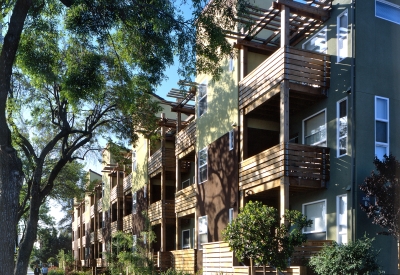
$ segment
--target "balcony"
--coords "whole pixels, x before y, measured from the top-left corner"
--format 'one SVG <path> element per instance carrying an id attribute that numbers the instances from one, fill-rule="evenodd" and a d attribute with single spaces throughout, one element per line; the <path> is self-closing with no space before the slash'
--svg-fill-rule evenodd
<path id="1" fill-rule="evenodd" d="M 175 155 L 180 157 L 181 158 L 188 154 L 190 152 L 195 150 L 196 138 L 196 122 L 197 121 L 193 120 L 182 130 L 176 135 L 175 146 Z"/>
<path id="2" fill-rule="evenodd" d="M 175 172 L 176 162 L 175 156 L 175 152 L 174 148 L 162 148 L 158 150 L 149 158 L 148 163 L 148 173 L 151 177 L 157 174 L 161 171 L 161 168 L 165 168 L 166 171 L 171 171 Z"/>
<path id="3" fill-rule="evenodd" d="M 95 234 L 95 232 L 91 232 L 90 235 L 90 242 L 93 243 L 94 243 L 96 239 Z"/>
<path id="4" fill-rule="evenodd" d="M 284 176 L 289 176 L 290 190 L 316 188 L 324 188 L 326 182 L 329 178 L 330 173 L 329 148 L 289 143 L 283 144 L 283 143 L 275 146 L 264 151 L 241 162 L 239 170 L 239 190 L 245 190 L 263 184 L 270 184 L 267 189 L 279 186 L 279 182 L 273 182 Z"/>
<path id="5" fill-rule="evenodd" d="M 148 210 L 148 217 L 151 222 L 155 222 L 163 218 L 171 219 L 175 219 L 175 206 L 174 201 L 170 200 L 162 201 L 160 200 L 150 205 L 149 209 Z"/>
<path id="6" fill-rule="evenodd" d="M 197 250 L 193 249 L 187 249 L 183 250 L 179 250 L 171 251 L 171 265 L 174 269 L 182 271 L 191 274 L 195 274 L 196 272 L 197 260 Z"/>
<path id="7" fill-rule="evenodd" d="M 123 217 L 123 231 L 128 231 L 132 229 L 132 214 L 130 214 Z"/>
<path id="8" fill-rule="evenodd" d="M 111 224 L 111 234 L 116 233 L 118 231 L 122 230 L 122 224 L 123 224 L 121 220 L 113 222 Z"/>
<path id="9" fill-rule="evenodd" d="M 123 190 L 126 191 L 130 189 L 132 184 L 132 173 L 128 175 L 129 176 L 124 177 L 123 184 Z"/>
<path id="10" fill-rule="evenodd" d="M 102 209 L 102 199 L 98 199 L 97 202 L 97 211 L 101 211 Z"/>
<path id="11" fill-rule="evenodd" d="M 118 198 L 122 198 L 123 196 L 123 186 L 120 185 L 116 185 L 116 186 L 112 188 L 111 193 L 111 201 L 112 201 Z"/>
<path id="12" fill-rule="evenodd" d="M 90 216 L 93 217 L 95 213 L 94 209 L 94 205 L 91 205 L 90 210 Z"/>
<path id="13" fill-rule="evenodd" d="M 239 84 L 239 108 L 244 110 L 245 114 L 253 110 L 279 92 L 279 89 L 272 89 L 284 80 L 288 80 L 290 89 L 289 95 L 296 93 L 305 98 L 321 98 L 326 97 L 326 91 L 329 87 L 330 83 L 330 57 L 329 55 L 288 47 L 279 49 L 245 77 Z"/>
<path id="14" fill-rule="evenodd" d="M 197 201 L 195 185 L 193 184 L 183 189 L 178 191 L 175 195 L 175 213 L 176 211 L 178 217 L 182 217 L 195 212 L 195 209 Z"/>
<path id="15" fill-rule="evenodd" d="M 101 242 L 102 240 L 103 242 L 103 239 L 102 228 L 98 229 L 97 230 L 97 235 L 96 233 L 97 237 L 97 240 Z"/>
<path id="16" fill-rule="evenodd" d="M 96 258 L 96 267 L 105 267 L 105 260 L 101 258 Z"/>

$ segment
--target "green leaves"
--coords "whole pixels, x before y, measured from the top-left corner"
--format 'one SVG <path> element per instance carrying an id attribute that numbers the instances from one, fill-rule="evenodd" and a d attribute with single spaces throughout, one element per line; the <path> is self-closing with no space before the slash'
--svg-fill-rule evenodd
<path id="1" fill-rule="evenodd" d="M 271 265 L 281 270 L 286 268 L 289 258 L 294 251 L 294 247 L 300 245 L 306 240 L 306 236 L 302 233 L 302 228 L 311 224 L 311 221 L 306 219 L 300 212 L 292 210 L 286 210 L 284 217 L 285 223 L 281 224 L 281 218 L 276 208 L 264 206 L 261 202 L 255 202 L 249 201 L 241 211 L 236 219 L 231 222 L 223 232 L 224 240 L 228 242 L 231 248 L 240 259 L 249 258 L 254 260 L 256 264 L 267 265 Z"/>
<path id="2" fill-rule="evenodd" d="M 376 261 L 377 255 L 380 253 L 374 249 L 372 245 L 373 239 L 364 236 L 364 238 L 356 240 L 357 241 L 347 244 L 339 244 L 334 241 L 332 245 L 326 246 L 315 256 L 311 257 L 309 264 L 318 275 L 336 275 L 359 274 L 370 274 L 370 272 L 380 271 L 380 267 Z"/>

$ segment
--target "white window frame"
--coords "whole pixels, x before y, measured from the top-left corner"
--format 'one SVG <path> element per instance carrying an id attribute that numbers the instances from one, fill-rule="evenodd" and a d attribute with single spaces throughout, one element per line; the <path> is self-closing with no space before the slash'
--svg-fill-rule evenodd
<path id="1" fill-rule="evenodd" d="M 337 102 L 337 157 L 339 158 L 343 156 L 347 155 L 348 149 L 348 102 L 347 97 L 345 97 Z M 345 109 L 346 111 L 345 121 L 346 119 L 346 126 L 347 130 L 345 135 L 340 136 L 341 123 L 340 110 L 340 106 L 344 101 L 346 105 Z M 343 154 L 341 154 L 340 146 L 340 142 L 343 138 L 344 139 L 346 140 L 345 149 L 346 152 Z"/>
<path id="2" fill-rule="evenodd" d="M 206 147 L 199 151 L 198 156 L 199 159 L 198 164 L 198 176 L 199 184 L 200 184 L 208 180 L 208 148 Z M 204 179 L 201 178 L 202 173 L 200 172 L 204 170 L 206 170 L 206 178 Z M 206 160 L 204 161 L 206 162 L 201 163 L 201 155 L 205 155 Z"/>
<path id="3" fill-rule="evenodd" d="M 306 144 L 305 129 L 305 125 L 306 121 L 307 121 L 316 116 L 322 113 L 324 113 L 325 125 L 325 140 L 320 141 L 316 143 L 310 145 L 314 145 L 319 146 L 319 144 L 324 143 L 328 144 L 327 143 L 327 114 L 326 110 L 327 110 L 326 108 L 322 110 L 304 119 L 303 118 L 302 125 L 302 134 L 303 144 Z"/>
<path id="4" fill-rule="evenodd" d="M 384 0 L 375 0 L 375 17 L 400 25 L 400 15 L 399 17 L 400 11 L 400 6 Z M 378 5 L 378 3 L 382 5 L 386 5 L 387 8 L 392 8 L 392 11 L 397 14 L 393 14 L 395 15 L 389 13 L 387 10 L 379 10 Z"/>
<path id="5" fill-rule="evenodd" d="M 232 54 L 229 58 L 228 65 L 229 69 L 228 67 L 229 72 L 233 72 L 234 70 L 234 59 Z"/>
<path id="6" fill-rule="evenodd" d="M 184 184 L 188 182 L 187 188 L 188 187 L 190 186 L 190 177 L 189 179 L 182 181 L 181 185 L 182 184 L 181 188 L 183 189 L 187 187 L 183 187 L 186 185 Z"/>
<path id="7" fill-rule="evenodd" d="M 132 212 L 133 214 L 137 214 L 137 192 L 134 192 L 132 195 Z"/>
<path id="8" fill-rule="evenodd" d="M 314 204 L 324 203 L 323 204 L 323 213 L 322 217 L 324 222 L 324 226 L 323 230 L 309 230 L 309 227 L 303 228 L 303 232 L 304 234 L 317 233 L 322 233 L 327 231 L 327 220 L 326 216 L 327 200 L 325 199 L 316 201 L 306 203 L 302 205 L 302 211 L 303 215 L 307 216 L 305 211 L 307 206 Z M 306 218 L 309 219 L 313 220 L 313 225 L 315 225 L 315 223 L 311 216 Z"/>
<path id="9" fill-rule="evenodd" d="M 347 194 L 343 194 L 336 197 L 336 209 L 337 217 L 336 221 L 337 225 L 337 243 L 342 244 L 347 244 L 347 238 L 348 234 L 347 233 L 348 229 L 348 225 L 347 198 Z M 346 199 L 346 207 L 344 210 L 343 214 L 341 214 L 341 206 L 340 208 L 341 199 L 345 197 Z M 344 226 L 344 230 L 340 231 L 340 226 Z M 344 236 L 345 241 L 342 241 Z M 344 221 L 345 223 L 342 222 Z"/>
<path id="10" fill-rule="evenodd" d="M 233 221 L 234 217 L 234 208 L 229 208 L 228 213 L 229 213 L 228 216 L 228 222 L 231 223 Z"/>
<path id="11" fill-rule="evenodd" d="M 389 113 L 390 115 L 389 108 L 389 98 L 382 97 L 378 96 L 375 96 L 375 126 L 374 124 L 375 130 L 375 156 L 382 160 L 383 159 L 383 155 L 381 156 L 377 154 L 377 148 L 385 148 L 385 153 L 388 157 L 389 155 L 389 132 L 390 134 L 389 127 L 390 127 L 389 120 Z M 387 124 L 386 130 L 387 142 L 383 142 L 377 141 L 377 128 L 376 126 L 377 122 L 381 122 Z M 377 107 L 377 102 L 378 100 L 382 100 L 386 101 L 386 111 L 387 111 L 386 115 L 386 119 L 377 117 L 378 108 Z"/>
<path id="12" fill-rule="evenodd" d="M 137 161 L 136 150 L 133 150 L 132 155 L 132 171 L 136 171 L 137 169 Z"/>
<path id="13" fill-rule="evenodd" d="M 207 112 L 208 104 L 207 99 L 208 89 L 207 84 L 208 86 L 207 81 L 205 81 L 199 85 L 198 88 L 198 96 L 197 101 L 198 113 L 198 117 L 200 117 L 205 113 Z M 200 104 L 203 103 L 203 105 Z M 202 106 L 204 107 L 201 107 Z"/>
<path id="14" fill-rule="evenodd" d="M 135 251 L 136 251 L 137 241 L 137 235 L 132 235 L 132 250 Z"/>
<path id="15" fill-rule="evenodd" d="M 302 49 L 308 50 L 306 48 L 306 44 L 311 43 L 315 44 L 315 41 L 317 41 L 317 39 L 323 37 L 325 40 L 325 47 L 323 47 L 318 50 L 311 50 L 313 51 L 321 53 L 327 53 L 328 48 L 327 41 L 327 27 L 325 26 L 314 35 L 310 38 L 305 41 L 302 45 Z"/>
<path id="16" fill-rule="evenodd" d="M 229 133 L 229 150 L 233 150 L 234 148 L 234 130 L 230 130 Z"/>
<path id="17" fill-rule="evenodd" d="M 190 249 L 191 247 L 190 229 L 184 229 L 186 230 L 182 230 L 182 249 Z M 184 245 L 184 232 L 189 232 L 188 237 L 189 237 L 189 241 L 187 245 Z"/>
<path id="18" fill-rule="evenodd" d="M 203 249 L 202 244 L 208 242 L 208 216 L 206 215 L 198 218 L 198 249 L 201 250 Z M 203 236 L 206 235 L 207 242 L 202 242 L 201 240 L 201 236 Z"/>
<path id="19" fill-rule="evenodd" d="M 341 62 L 343 60 L 348 57 L 348 28 L 348 11 L 346 8 L 337 18 L 337 62 Z M 345 16 L 346 18 L 346 26 L 341 26 L 341 18 Z"/>

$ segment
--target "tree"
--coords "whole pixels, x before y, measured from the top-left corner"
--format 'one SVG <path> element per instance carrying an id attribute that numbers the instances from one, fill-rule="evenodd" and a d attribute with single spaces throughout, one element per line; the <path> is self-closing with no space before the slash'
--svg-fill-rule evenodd
<path id="1" fill-rule="evenodd" d="M 25 179 L 19 153 L 14 148 L 16 142 L 35 168 L 35 176 L 31 184 L 30 219 L 27 223 L 33 231 L 26 231 L 36 235 L 37 213 L 41 203 L 51 193 L 54 180 L 65 164 L 78 157 L 83 158 L 85 154 L 81 148 L 91 143 L 94 132 L 108 122 L 110 127 L 118 125 L 120 129 L 130 129 L 128 115 L 135 113 L 139 119 L 146 118 L 151 109 L 146 108 L 148 94 L 165 76 L 165 68 L 173 62 L 173 55 L 178 54 L 181 63 L 180 72 L 185 80 L 197 71 L 211 73 L 217 77 L 220 73 L 218 62 L 233 51 L 233 46 L 223 38 L 225 29 L 233 29 L 236 6 L 229 0 L 215 0 L 203 11 L 207 0 L 193 0 L 193 17 L 186 21 L 181 13 L 177 13 L 173 1 L 129 1 L 107 0 L 88 1 L 80 0 L 15 0 L 0 2 L 0 22 L 5 28 L 6 33 L 0 55 L 0 233 L 0 274 L 11 274 L 14 266 L 14 247 L 13 242 L 16 238 L 16 230 L 9 230 L 17 226 L 19 214 L 19 194 Z M 28 105 L 35 104 L 35 108 L 45 102 L 50 109 L 47 117 L 57 129 L 39 154 L 31 145 L 27 136 L 10 121 L 10 112 L 14 103 L 10 99 L 16 97 L 13 93 L 15 83 L 31 84 L 34 89 Z M 44 159 L 50 158 L 55 147 L 60 149 L 60 159 L 54 161 L 55 169 L 51 170 L 46 185 L 41 185 Z M 120 126 L 110 117 L 102 120 L 107 113 L 116 110 L 115 101 L 110 101 L 110 97 L 126 103 L 119 107 L 126 122 Z M 27 263 L 25 255 L 19 254 L 15 274 L 26 274 Z M 75 131 L 75 117 L 81 115 L 82 129 Z M 108 84 L 113 84 L 105 97 L 96 96 L 99 90 L 105 91 Z M 30 254 L 32 247 L 30 237 L 27 246 L 20 250 Z M 96 99 L 89 109 L 79 112 L 92 99 Z M 44 134 L 49 123 L 48 119 L 40 128 Z M 135 139 L 130 130 L 126 136 Z M 29 77 L 23 80 L 21 72 Z M 107 77 L 102 77 L 107 67 Z M 106 58 L 112 53 L 114 58 Z M 38 112 L 43 118 L 44 112 Z M 9 24 L 4 24 L 7 17 Z"/>
<path id="2" fill-rule="evenodd" d="M 379 252 L 374 249 L 372 245 L 373 239 L 365 237 L 348 244 L 339 244 L 335 242 L 331 245 L 327 245 L 316 255 L 311 257 L 309 264 L 318 275 L 333 275 L 362 274 L 369 274 L 372 272 L 380 271 L 380 267 L 376 260 Z"/>
<path id="3" fill-rule="evenodd" d="M 378 234 L 392 236 L 399 240 L 400 234 L 400 204 L 399 200 L 400 194 L 400 185 L 399 181 L 400 177 L 400 164 L 393 155 L 386 156 L 385 154 L 383 161 L 375 158 L 373 162 L 376 168 L 376 172 L 372 171 L 370 176 L 365 179 L 363 184 L 360 185 L 360 188 L 370 200 L 360 205 L 362 210 L 366 212 L 367 216 L 372 219 L 372 223 L 376 224 L 385 229 Z"/>
<path id="4" fill-rule="evenodd" d="M 224 240 L 228 242 L 230 247 L 240 259 L 252 259 L 256 264 L 263 265 L 270 265 L 280 271 L 286 268 L 289 260 L 294 251 L 295 246 L 301 245 L 306 239 L 306 235 L 302 234 L 302 229 L 311 225 L 312 221 L 307 219 L 299 211 L 291 210 L 286 210 L 283 218 L 285 223 L 282 223 L 277 209 L 264 205 L 260 202 L 255 202 L 249 201 L 238 215 L 238 217 L 231 222 L 223 232 Z"/>

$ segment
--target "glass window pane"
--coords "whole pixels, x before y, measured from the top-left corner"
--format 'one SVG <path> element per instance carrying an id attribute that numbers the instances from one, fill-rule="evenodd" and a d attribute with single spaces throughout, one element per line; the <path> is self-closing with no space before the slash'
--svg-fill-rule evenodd
<path id="1" fill-rule="evenodd" d="M 387 124 L 386 122 L 376 121 L 376 141 L 379 142 L 386 143 L 388 142 L 387 131 Z"/>
<path id="2" fill-rule="evenodd" d="M 388 119 L 387 112 L 388 114 L 387 105 L 387 100 L 380 98 L 376 98 L 376 118 L 379 119 L 384 119 L 384 120 Z"/>
<path id="3" fill-rule="evenodd" d="M 376 1 L 376 17 L 377 17 L 393 22 L 397 24 L 400 24 L 400 10 L 399 6 L 392 4 L 386 3 L 382 1 Z"/>
<path id="4" fill-rule="evenodd" d="M 325 206 L 325 202 L 318 202 L 316 203 L 308 204 L 304 206 L 304 215 L 306 215 L 308 220 L 309 219 L 310 219 L 314 222 L 313 223 L 311 227 L 307 227 L 306 230 L 308 232 L 321 232 L 326 231 L 325 226 L 325 211 L 326 213 Z"/>
<path id="5" fill-rule="evenodd" d="M 201 183 L 207 180 L 207 175 L 208 177 L 207 173 L 208 169 L 207 171 L 207 166 L 202 166 L 204 167 L 200 167 L 199 170 L 199 182 Z"/>
<path id="6" fill-rule="evenodd" d="M 381 160 L 382 160 L 384 155 L 387 154 L 386 149 L 388 148 L 384 146 L 380 146 L 376 145 L 375 150 L 376 157 Z"/>
<path id="7" fill-rule="evenodd" d="M 309 119 L 304 122 L 304 131 L 305 135 L 304 140 L 305 140 L 305 144 L 312 145 L 326 146 L 326 134 L 325 115 L 325 111 L 324 111 Z"/>

